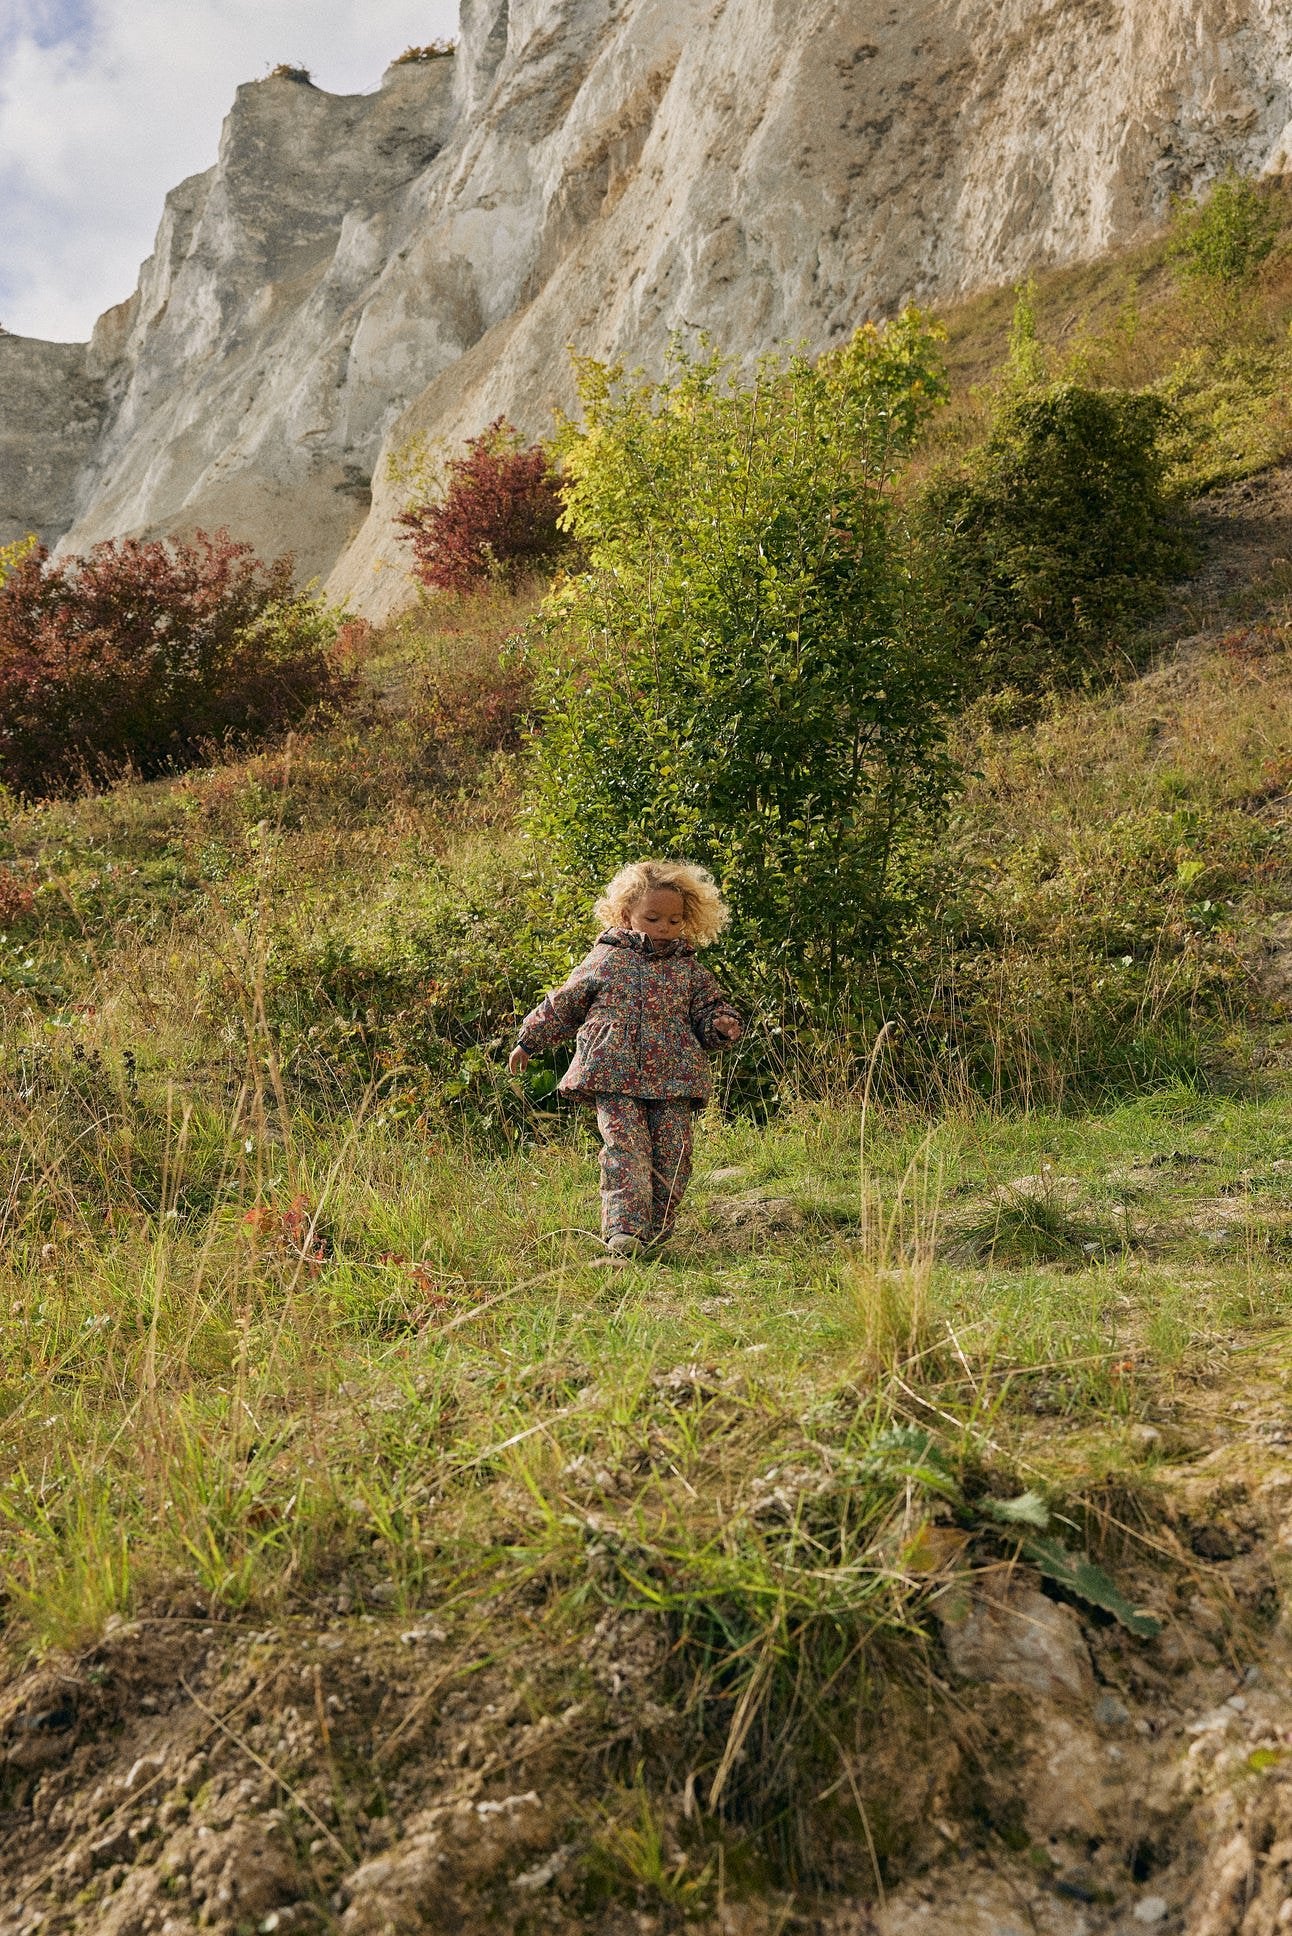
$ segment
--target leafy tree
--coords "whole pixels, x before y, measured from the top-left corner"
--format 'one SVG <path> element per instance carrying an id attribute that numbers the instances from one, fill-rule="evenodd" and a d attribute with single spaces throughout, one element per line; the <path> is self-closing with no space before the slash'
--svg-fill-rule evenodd
<path id="1" fill-rule="evenodd" d="M 397 520 L 414 553 L 414 574 L 429 588 L 466 594 L 498 581 L 511 588 L 522 576 L 551 562 L 563 548 L 559 483 L 547 452 L 541 445 L 525 446 L 516 429 L 500 417 L 448 464 L 446 488 L 440 501 L 411 506 Z"/>
<path id="2" fill-rule="evenodd" d="M 128 764 L 144 776 L 202 759 L 216 744 L 245 743 L 295 723 L 317 703 L 343 696 L 350 685 L 330 654 L 337 618 L 316 599 L 293 593 L 290 557 L 268 564 L 223 532 L 194 542 L 125 540 L 97 545 L 88 556 L 50 563 L 45 548 L 27 542 L 0 553 L 0 782 L 25 795 L 40 796 L 115 774 Z"/>
<path id="3" fill-rule="evenodd" d="M 1030 692 L 1100 674 L 1125 657 L 1129 635 L 1160 600 L 1163 581 L 1184 568 L 1192 554 L 1165 486 L 1164 434 L 1175 418 L 1168 403 L 1150 394 L 1094 390 L 1069 381 L 1035 387 L 1017 382 L 1006 386 L 988 437 L 960 477 L 928 486 L 919 505 L 919 521 L 926 544 L 941 558 L 943 606 L 957 638 L 961 695 L 1009 685 Z"/>
<path id="4" fill-rule="evenodd" d="M 902 898 L 903 855 L 913 829 L 940 804 L 947 781 L 941 702 L 948 673 L 891 500 L 894 471 L 946 390 L 936 328 L 913 309 L 883 329 L 868 326 L 821 360 L 763 358 L 750 381 L 706 343 L 694 357 L 675 346 L 664 380 L 654 384 L 586 359 L 576 365 L 584 420 L 563 427 L 566 521 L 588 564 L 548 600 L 536 673 L 544 727 L 538 744 L 535 828 L 580 898 L 627 858 L 650 851 L 690 856 L 712 868 L 737 914 L 727 956 L 751 989 L 796 991 L 812 1005 L 837 997 L 855 966 L 887 942 Z"/>

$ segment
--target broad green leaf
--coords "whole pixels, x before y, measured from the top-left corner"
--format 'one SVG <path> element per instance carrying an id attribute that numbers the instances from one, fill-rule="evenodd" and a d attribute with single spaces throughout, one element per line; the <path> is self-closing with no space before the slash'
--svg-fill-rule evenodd
<path id="1" fill-rule="evenodd" d="M 1051 1539 L 1029 1538 L 1023 1542 L 1022 1555 L 1048 1577 L 1090 1604 L 1110 1613 L 1130 1632 L 1141 1638 L 1153 1638 L 1161 1629 L 1162 1622 L 1155 1616 L 1133 1606 L 1107 1572 L 1083 1555 L 1074 1555 L 1059 1542 Z"/>

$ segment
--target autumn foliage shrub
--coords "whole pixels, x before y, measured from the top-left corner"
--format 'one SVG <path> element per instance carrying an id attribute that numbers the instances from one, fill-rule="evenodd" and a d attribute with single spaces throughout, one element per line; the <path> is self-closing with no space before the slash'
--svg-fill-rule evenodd
<path id="1" fill-rule="evenodd" d="M 6 930 L 12 926 L 27 921 L 33 915 L 35 908 L 35 896 L 32 886 L 11 867 L 0 865 L 0 930 Z"/>
<path id="2" fill-rule="evenodd" d="M 351 684 L 332 652 L 337 620 L 320 601 L 293 593 L 291 558 L 265 563 L 249 547 L 220 532 L 191 542 L 124 540 L 100 544 L 87 556 L 50 563 L 43 547 L 26 549 L 0 578 L 0 781 L 19 794 L 38 797 L 109 778 L 127 767 L 144 777 L 198 762 L 215 748 L 250 743 L 296 723 L 322 701 L 344 698 Z"/>
<path id="3" fill-rule="evenodd" d="M 448 463 L 445 492 L 438 502 L 412 506 L 398 518 L 404 540 L 412 546 L 414 575 L 428 588 L 467 594 L 496 583 L 512 590 L 523 578 L 553 560 L 566 545 L 559 523 L 562 507 L 558 478 L 542 445 L 524 446 L 518 432 L 501 417 Z"/>

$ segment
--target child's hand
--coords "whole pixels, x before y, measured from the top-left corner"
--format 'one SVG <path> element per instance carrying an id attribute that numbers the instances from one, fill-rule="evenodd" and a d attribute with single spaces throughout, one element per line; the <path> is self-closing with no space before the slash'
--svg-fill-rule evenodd
<path id="1" fill-rule="evenodd" d="M 742 1024 L 733 1017 L 715 1019 L 713 1024 L 714 1032 L 724 1040 L 731 1042 L 739 1039 L 743 1032 Z"/>
<path id="2" fill-rule="evenodd" d="M 518 1046 L 511 1053 L 508 1060 L 508 1069 L 514 1075 L 521 1075 L 529 1065 L 531 1057 L 522 1047 Z"/>

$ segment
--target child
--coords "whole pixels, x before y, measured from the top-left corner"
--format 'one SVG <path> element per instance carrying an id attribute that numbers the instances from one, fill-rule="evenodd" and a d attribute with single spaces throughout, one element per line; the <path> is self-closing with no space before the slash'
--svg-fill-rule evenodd
<path id="1" fill-rule="evenodd" d="M 561 1093 L 595 1106 L 603 1145 L 600 1161 L 603 1236 L 611 1256 L 628 1257 L 667 1239 L 691 1172 L 692 1115 L 712 1092 L 706 1052 L 739 1039 L 744 1023 L 713 976 L 695 959 L 695 950 L 713 943 L 730 917 L 707 870 L 681 862 L 642 860 L 620 869 L 595 907 L 606 931 L 567 982 L 547 996 L 523 1021 L 508 1067 L 522 1073 L 532 1057 L 577 1033 L 577 1052 L 559 1086 Z"/>

